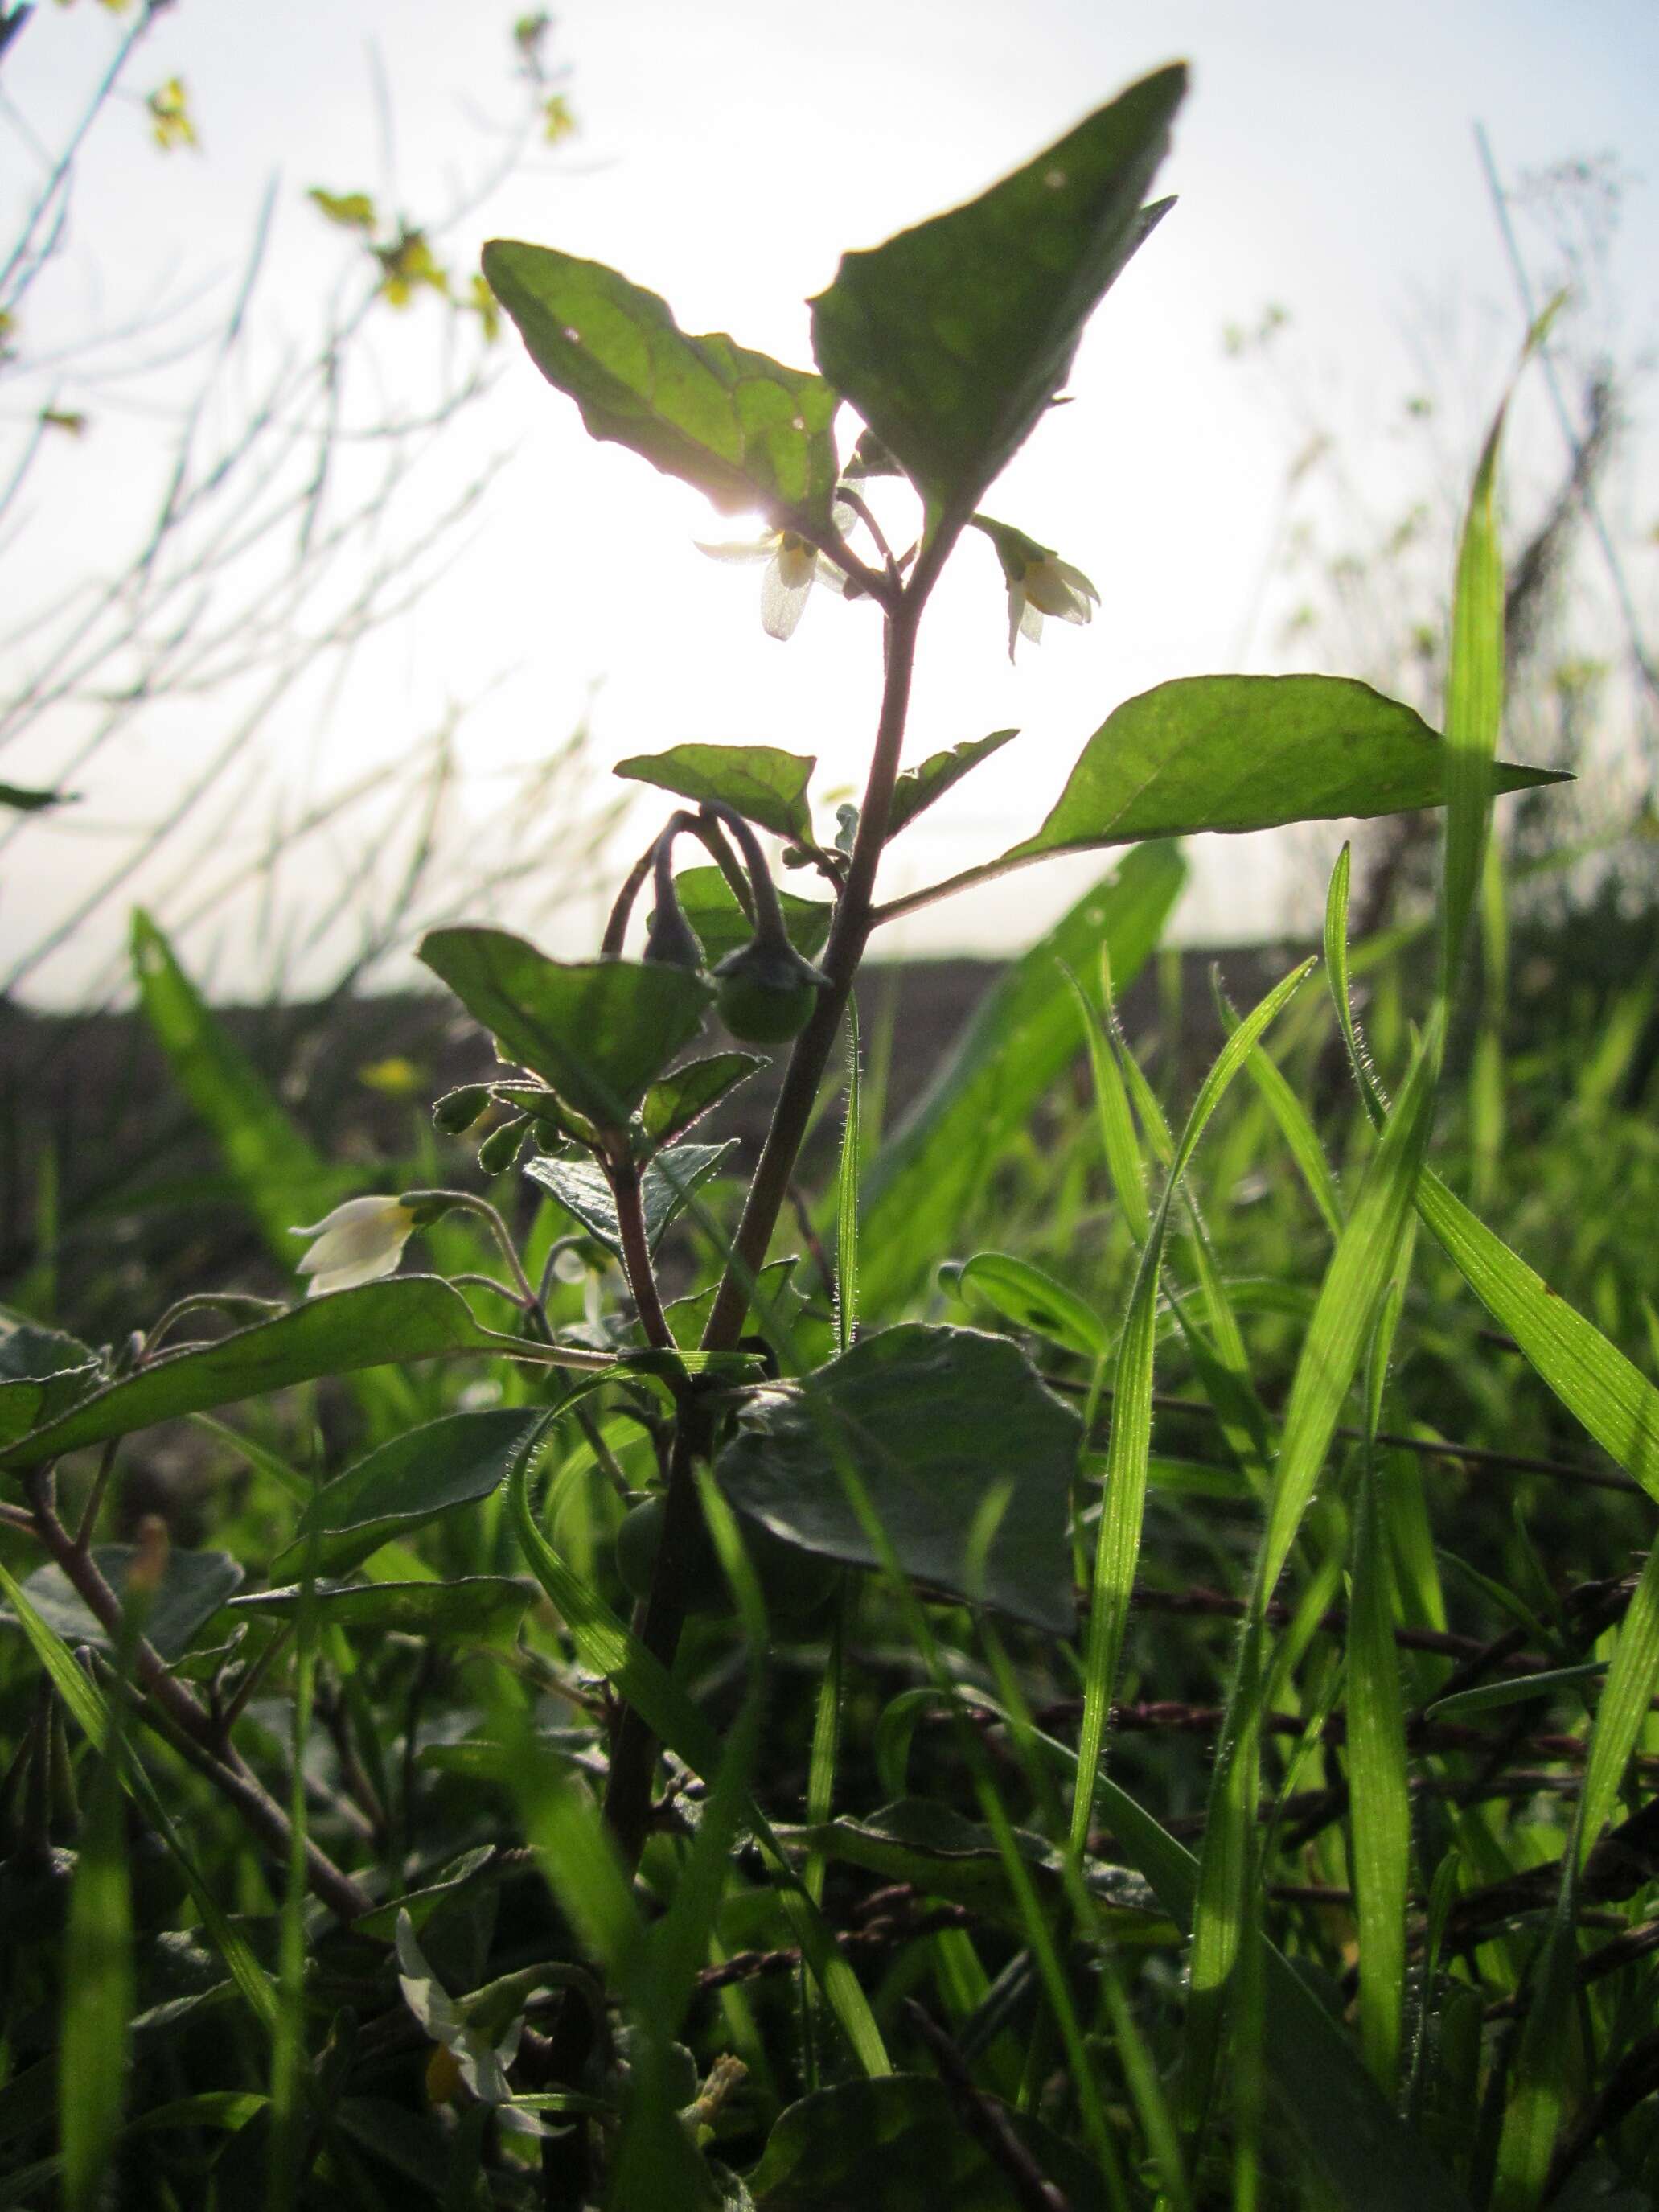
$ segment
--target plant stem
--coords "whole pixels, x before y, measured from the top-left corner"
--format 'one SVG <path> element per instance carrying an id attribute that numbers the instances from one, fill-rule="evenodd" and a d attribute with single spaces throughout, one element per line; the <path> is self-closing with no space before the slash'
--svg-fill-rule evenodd
<path id="1" fill-rule="evenodd" d="M 659 1349 L 673 1348 L 674 1340 L 665 1315 L 654 1273 L 643 1208 L 641 1180 L 639 1170 L 631 1161 L 608 1159 L 602 1164 L 616 1205 L 621 1235 L 623 1261 L 641 1323 L 649 1343 Z"/>
<path id="2" fill-rule="evenodd" d="M 880 718 L 851 862 L 820 966 L 830 980 L 793 1050 L 767 1138 L 702 1343 L 706 1350 L 730 1350 L 741 1332 L 751 1279 L 763 1262 L 825 1069 L 834 1049 L 848 999 L 873 923 L 873 888 L 899 769 L 909 698 L 919 617 L 954 536 L 943 532 L 927 546 L 909 583 L 890 613 L 886 634 L 886 666 Z"/>

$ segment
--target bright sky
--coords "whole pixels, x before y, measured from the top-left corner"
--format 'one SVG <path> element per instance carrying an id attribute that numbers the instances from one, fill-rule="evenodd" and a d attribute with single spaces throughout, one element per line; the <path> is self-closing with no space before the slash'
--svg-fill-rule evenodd
<path id="1" fill-rule="evenodd" d="M 501 192 L 481 227 L 603 259 L 668 297 L 681 321 L 808 363 L 806 297 L 830 281 L 838 256 L 975 193 L 1145 70 L 1179 54 L 1194 62 L 1194 86 L 1161 184 L 1181 204 L 1100 312 L 1077 361 L 1073 404 L 1048 420 L 987 503 L 1088 572 L 1103 599 L 1092 629 L 1048 628 L 1010 669 L 1001 580 L 983 540 L 967 544 L 938 595 L 922 647 L 908 757 L 1016 724 L 1024 734 L 894 848 L 885 887 L 903 890 L 989 854 L 1036 825 L 1084 740 L 1119 700 L 1173 675 L 1274 664 L 1272 630 L 1252 620 L 1293 439 L 1251 372 L 1224 356 L 1220 330 L 1284 302 L 1321 404 L 1369 453 L 1379 501 L 1389 496 L 1384 431 L 1423 373 L 1413 345 L 1438 327 L 1469 453 L 1522 331 L 1471 139 L 1481 119 L 1505 173 L 1608 149 L 1638 161 L 1659 78 L 1659 12 L 1649 0 L 1401 0 L 1386 13 L 1312 0 L 1176 0 L 1133 12 L 1073 0 L 839 0 L 835 9 L 786 9 L 771 0 L 569 0 L 554 33 L 582 134 Z M 595 739 L 603 761 L 690 738 L 768 742 L 817 756 L 822 797 L 858 778 L 873 719 L 879 665 L 874 616 L 818 596 L 787 647 L 760 632 L 757 572 L 708 562 L 692 541 L 733 533 L 692 494 L 617 447 L 589 445 L 574 410 L 516 356 L 469 438 L 516 452 L 467 556 L 377 653 L 327 738 L 334 773 L 398 754 L 453 699 L 484 698 L 464 725 L 462 763 L 478 789 L 570 728 L 596 684 Z M 205 258 L 232 267 L 270 173 L 283 179 L 276 299 L 301 313 L 337 246 L 300 197 L 313 183 L 425 210 L 480 158 L 479 123 L 501 112 L 507 10 L 445 0 L 290 0 L 280 22 L 234 0 L 185 0 L 159 22 L 135 83 L 187 77 L 204 153 L 160 161 L 118 118 L 90 152 L 80 189 L 99 286 L 53 274 L 31 335 L 123 313 Z M 1036 933 L 1095 869 L 1091 860 L 1030 872 L 916 918 L 908 949 L 1010 948 Z M 1262 930 L 1283 915 L 1289 864 L 1270 840 L 1203 841 L 1182 933 L 1201 940 Z M 83 74 L 108 21 L 88 3 L 65 17 L 43 9 L 8 69 L 11 100 L 37 116 Z M 1654 339 L 1659 210 L 1652 184 L 1631 191 L 1614 270 L 1630 345 Z M 21 843 L 0 919 L 8 938 L 82 865 L 68 842 Z M 369 48 L 378 47 L 395 120 L 395 178 L 385 180 Z M 73 457 L 83 500 L 98 487 L 95 434 Z M 54 994 L 90 970 L 77 955 L 41 978 Z M 586 950 L 592 917 L 580 914 L 553 949 Z"/>

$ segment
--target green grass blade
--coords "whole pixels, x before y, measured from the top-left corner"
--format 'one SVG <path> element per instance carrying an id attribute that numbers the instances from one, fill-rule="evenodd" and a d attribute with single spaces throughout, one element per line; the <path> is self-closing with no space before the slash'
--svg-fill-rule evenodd
<path id="1" fill-rule="evenodd" d="M 1085 1706 L 1079 1740 L 1079 1764 L 1070 1826 L 1070 1849 L 1077 1860 L 1084 1855 L 1091 1816 L 1092 1784 L 1098 1769 L 1140 1545 L 1150 1451 L 1158 1292 L 1171 1209 L 1184 1171 L 1206 1126 L 1255 1042 L 1299 988 L 1313 964 L 1309 961 L 1269 992 L 1224 1046 L 1200 1089 L 1175 1152 L 1166 1188 L 1141 1255 L 1119 1345 L 1104 1498 L 1097 1540 L 1085 1663 Z"/>
<path id="2" fill-rule="evenodd" d="M 1496 472 L 1508 398 L 1498 410 L 1479 459 L 1462 532 L 1455 575 L 1446 691 L 1444 775 L 1446 801 L 1443 885 L 1442 897 L 1441 993 L 1449 1001 L 1455 988 L 1468 925 L 1481 877 L 1490 824 L 1495 762 L 1502 714 L 1504 680 L 1504 577 L 1494 508 Z"/>
<path id="3" fill-rule="evenodd" d="M 1246 1069 L 1273 1117 L 1333 1238 L 1340 1234 L 1344 1213 L 1340 1196 L 1311 1118 L 1275 1061 L 1262 1047 L 1258 1047 L 1250 1055 Z M 1215 999 L 1225 1033 L 1231 1034 L 1239 1018 L 1217 979 Z"/>
<path id="4" fill-rule="evenodd" d="M 1073 994 L 1090 1057 L 1103 1151 L 1111 1183 L 1132 1237 L 1138 1246 L 1144 1244 L 1150 1228 L 1150 1207 L 1140 1152 L 1123 1078 L 1100 1014 L 1071 970 L 1066 969 L 1066 979 Z"/>
<path id="5" fill-rule="evenodd" d="M 1406 1922 L 1411 1843 L 1404 1707 L 1394 1630 L 1393 1582 L 1383 1491 L 1387 1463 L 1372 1448 L 1364 1455 L 1353 1541 L 1353 1566 L 1347 1641 L 1347 1738 L 1352 1843 L 1352 1871 L 1359 1936 L 1360 2030 L 1366 2063 L 1382 2093 L 1392 2101 L 1397 2092 L 1406 1974 Z"/>
<path id="6" fill-rule="evenodd" d="M 1612 1661 L 1596 1707 L 1581 1796 L 1580 1857 L 1588 1856 L 1613 1813 L 1625 1775 L 1653 1698 L 1659 1692 L 1659 1543 L 1650 1551 L 1622 1623 Z"/>
<path id="7" fill-rule="evenodd" d="M 131 2021 L 136 2008 L 133 1908 L 121 1812 L 120 1771 L 125 1747 L 128 1685 L 137 1636 L 131 1625 L 120 1640 L 116 1690 L 109 1704 L 106 1735 L 82 1830 L 63 1949 L 63 2012 L 58 2067 L 58 2107 L 64 2212 L 96 2212 L 121 2124 L 125 2096 Z"/>

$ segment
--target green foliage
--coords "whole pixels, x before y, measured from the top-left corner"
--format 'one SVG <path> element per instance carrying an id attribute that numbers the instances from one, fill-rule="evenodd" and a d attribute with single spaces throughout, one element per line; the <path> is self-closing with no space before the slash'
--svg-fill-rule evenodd
<path id="1" fill-rule="evenodd" d="M 780 1535 L 820 1555 L 866 1569 L 881 1564 L 846 1487 L 846 1469 L 854 1469 L 899 1563 L 908 1576 L 1060 1632 L 1074 1617 L 1064 1553 L 1064 1510 L 1079 1442 L 1075 1417 L 1046 1391 L 1021 1353 L 1006 1340 L 967 1330 L 903 1323 L 869 1338 L 822 1368 L 803 1386 L 777 1386 L 751 1396 L 740 1410 L 734 1435 L 715 1461 L 716 1480 L 732 1504 Z"/>
<path id="2" fill-rule="evenodd" d="M 575 1111 L 600 1126 L 620 1127 L 670 1059 L 696 1035 L 714 992 L 707 981 L 678 969 L 617 961 L 566 963 L 551 961 L 523 939 L 494 929 L 459 927 L 428 933 L 419 955 L 496 1040 L 501 1054 L 540 1078 Z"/>
<path id="3" fill-rule="evenodd" d="M 1186 71 L 1177 65 L 1144 80 L 979 199 L 865 252 L 845 255 L 833 285 L 813 301 L 813 347 L 821 368 L 934 507 L 963 518 L 1023 442 L 1066 379 L 1084 324 L 1164 210 L 1143 210 L 1142 202 L 1167 149 L 1170 123 L 1186 89 Z"/>
<path id="4" fill-rule="evenodd" d="M 605 267 L 542 246 L 498 239 L 484 247 L 483 274 L 544 376 L 577 402 L 591 436 L 624 444 L 663 471 L 688 481 L 727 513 L 759 507 L 798 517 L 814 528 L 828 521 L 836 465 L 830 428 L 836 395 L 820 377 L 786 368 L 718 334 L 697 338 L 682 333 L 665 301 Z"/>
<path id="5" fill-rule="evenodd" d="M 1446 795 L 1445 744 L 1411 708 L 1351 680 L 1309 676 L 1192 678 L 1164 684 L 1117 707 L 1087 744 L 1060 799 L 1037 833 L 1003 857 L 1021 861 L 1061 852 L 1206 830 L 1235 833 L 1313 819 L 1362 817 L 1442 804 Z M 1499 764 L 1497 788 L 1514 791 L 1562 780 L 1547 771 Z"/>
<path id="6" fill-rule="evenodd" d="M 596 265 L 527 245 L 488 249 L 491 291 L 592 430 L 769 523 L 769 561 L 796 599 L 827 563 L 884 625 L 883 708 L 860 798 L 814 846 L 808 759 L 769 746 L 674 744 L 620 770 L 719 819 L 744 864 L 683 871 L 644 960 L 556 961 L 493 927 L 434 930 L 421 954 L 508 1067 L 410 1113 L 409 1167 L 301 1131 L 142 915 L 133 940 L 143 1013 L 283 1279 L 169 1297 L 98 1221 L 121 1328 L 87 1324 L 44 1261 L 0 1316 L 0 2200 L 70 2204 L 670 2206 L 1284 2212 L 1307 2203 L 1438 2212 L 1652 2199 L 1659 2169 L 1652 2084 L 1659 1395 L 1653 1388 L 1651 972 L 1516 1030 L 1525 957 L 1492 799 L 1551 779 L 1496 762 L 1503 662 L 1495 428 L 1476 472 L 1455 592 L 1445 741 L 1409 708 L 1341 678 L 1212 676 L 1161 685 L 1107 718 L 1037 836 L 962 878 L 881 904 L 878 848 L 1015 734 L 1005 730 L 901 767 L 920 624 L 964 527 L 993 537 L 1013 615 L 1088 612 L 1083 576 L 974 503 L 1053 401 L 1091 310 L 1162 212 L 1142 206 L 1186 79 L 1152 76 L 982 198 L 844 264 L 813 317 L 823 379 L 678 330 L 665 304 Z M 1247 1016 L 1164 986 L 1157 1036 L 1119 1012 L 1186 880 L 1173 835 L 1445 804 L 1447 855 L 1437 911 L 1350 954 L 1346 852 L 1327 906 L 1328 1001 L 1291 962 Z M 885 921 L 1017 863 L 1117 842 L 1137 846 L 990 989 L 927 1091 L 884 1136 L 885 1040 L 861 1059 L 855 971 Z M 421 233 L 319 190 L 320 214 L 362 237 L 393 304 L 453 281 Z M 732 1028 L 782 1044 L 756 1155 L 716 1116 L 760 1060 L 692 1048 L 717 998 Z M 906 472 L 922 495 L 912 552 L 890 554 L 854 486 Z M 1489 986 L 1469 1042 L 1451 987 L 1478 901 Z M 529 16 L 514 35 L 550 135 L 569 127 Z M 819 877 L 820 896 L 777 898 L 753 823 Z M 603 941 L 619 952 L 641 892 L 661 842 L 623 884 Z M 352 1285 L 299 1299 L 291 1223 L 320 1214 L 298 1279 Z M 866 421 L 842 477 L 831 418 L 846 399 Z M 417 1231 L 435 1273 L 376 1280 Z M 806 1140 L 843 1099 L 838 1158 Z"/>
<path id="7" fill-rule="evenodd" d="M 1018 730 L 1000 731 L 978 740 L 965 741 L 926 758 L 917 767 L 902 771 L 895 785 L 886 831 L 889 842 L 976 767 L 1018 735 Z"/>
<path id="8" fill-rule="evenodd" d="M 766 746 L 686 744 L 659 754 L 631 757 L 617 763 L 613 773 L 672 792 L 698 802 L 715 799 L 780 837 L 811 841 L 811 818 L 805 793 L 817 761 Z"/>

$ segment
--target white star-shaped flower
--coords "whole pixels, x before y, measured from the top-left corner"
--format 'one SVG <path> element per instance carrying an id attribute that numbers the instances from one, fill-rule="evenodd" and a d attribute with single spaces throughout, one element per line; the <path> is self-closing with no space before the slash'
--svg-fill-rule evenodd
<path id="1" fill-rule="evenodd" d="M 792 531 L 772 528 L 754 540 L 713 544 L 698 541 L 699 550 L 714 559 L 728 562 L 766 563 L 762 580 L 762 620 L 766 634 L 783 642 L 793 634 L 814 582 L 820 580 L 836 593 L 843 591 L 846 581 L 841 568 Z M 850 508 L 836 509 L 836 527 L 844 528 L 852 520 Z"/>

